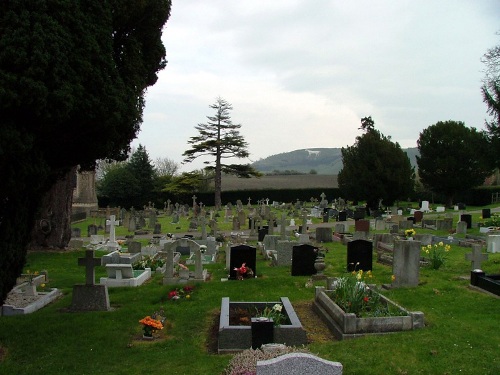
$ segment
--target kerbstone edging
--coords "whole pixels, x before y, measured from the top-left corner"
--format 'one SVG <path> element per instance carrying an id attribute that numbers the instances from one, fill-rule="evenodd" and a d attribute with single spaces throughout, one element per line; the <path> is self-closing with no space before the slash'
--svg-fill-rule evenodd
<path id="1" fill-rule="evenodd" d="M 319 374 L 326 375 L 342 375 L 343 365 L 338 362 L 329 361 L 307 353 L 289 353 L 269 360 L 257 361 L 256 375 L 315 375 Z"/>

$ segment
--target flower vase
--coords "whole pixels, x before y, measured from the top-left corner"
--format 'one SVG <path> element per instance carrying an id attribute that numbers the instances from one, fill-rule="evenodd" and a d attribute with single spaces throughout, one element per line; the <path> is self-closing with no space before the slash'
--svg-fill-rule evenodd
<path id="1" fill-rule="evenodd" d="M 326 267 L 326 265 L 323 257 L 317 257 L 314 264 L 314 268 L 316 269 L 317 273 L 318 276 L 323 275 L 323 272 Z"/>
<path id="2" fill-rule="evenodd" d="M 153 328 L 149 326 L 144 326 L 143 331 L 143 339 L 146 340 L 153 340 Z"/>
<path id="3" fill-rule="evenodd" d="M 407 237 L 408 242 L 409 241 L 413 241 L 414 238 L 412 237 Z"/>

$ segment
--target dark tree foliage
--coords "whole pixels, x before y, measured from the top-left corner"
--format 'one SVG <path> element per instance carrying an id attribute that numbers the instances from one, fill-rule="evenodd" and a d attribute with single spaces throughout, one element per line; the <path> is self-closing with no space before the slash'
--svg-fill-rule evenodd
<path id="1" fill-rule="evenodd" d="M 98 184 L 98 192 L 99 198 L 105 198 L 108 205 L 128 208 L 133 207 L 140 208 L 154 200 L 155 179 L 156 179 L 155 171 L 145 147 L 140 144 L 138 148 L 132 155 L 129 160 L 111 167 Z"/>
<path id="2" fill-rule="evenodd" d="M 485 77 L 483 81 L 482 91 L 483 99 L 487 106 L 487 112 L 491 117 L 490 121 L 486 121 L 486 127 L 493 152 L 492 156 L 495 161 L 496 167 L 500 168 L 500 145 L 500 46 L 495 46 L 487 51 L 482 60 L 486 67 L 485 72 Z"/>
<path id="3" fill-rule="evenodd" d="M 420 156 L 416 156 L 420 179 L 424 186 L 431 191 L 445 195 L 448 199 L 448 205 L 452 206 L 454 196 L 460 192 L 466 191 L 474 187 L 482 185 L 486 177 L 492 174 L 493 163 L 488 150 L 488 140 L 486 134 L 479 132 L 474 128 L 466 127 L 464 123 L 459 121 L 443 121 L 430 126 L 422 131 L 417 142 Z"/>
<path id="4" fill-rule="evenodd" d="M 146 0 L 142 1 L 100 0 L 77 1 L 55 0 L 10 0 L 0 2 L 0 172 L 2 179 L 0 186 L 0 298 L 2 302 L 25 264 L 26 249 L 35 215 L 40 206 L 42 197 L 58 179 L 76 165 L 91 167 L 97 159 L 125 157 L 141 123 L 145 89 L 156 82 L 157 74 L 166 64 L 164 47 L 161 41 L 162 28 L 169 16 L 171 0 Z"/>
<path id="5" fill-rule="evenodd" d="M 369 117 L 362 119 L 362 128 L 366 131 L 362 136 L 358 136 L 354 145 L 341 150 L 343 163 L 343 167 L 338 176 L 339 189 L 350 199 L 357 200 L 366 200 L 369 208 L 378 208 L 378 203 L 381 198 L 385 205 L 392 205 L 396 200 L 405 199 L 413 192 L 414 184 L 414 171 L 406 154 L 397 143 L 395 143 L 375 129 L 373 120 Z"/>
<path id="6" fill-rule="evenodd" d="M 205 124 L 198 124 L 195 128 L 200 134 L 189 139 L 188 144 L 192 145 L 192 149 L 186 150 L 183 154 L 185 163 L 190 162 L 201 156 L 210 156 L 214 158 L 213 165 L 206 166 L 206 170 L 213 170 L 215 174 L 215 204 L 216 208 L 221 208 L 221 179 L 222 173 L 231 174 L 246 178 L 253 176 L 260 176 L 259 172 L 249 165 L 227 164 L 223 163 L 223 159 L 230 158 L 245 158 L 249 156 L 247 149 L 248 145 L 245 141 L 243 137 L 239 132 L 240 124 L 233 124 L 231 120 L 230 111 L 233 109 L 230 103 L 222 98 L 218 97 L 215 103 L 209 106 L 216 111 L 214 116 L 207 116 L 209 121 Z M 212 164 L 211 162 L 205 162 L 205 164 Z"/>

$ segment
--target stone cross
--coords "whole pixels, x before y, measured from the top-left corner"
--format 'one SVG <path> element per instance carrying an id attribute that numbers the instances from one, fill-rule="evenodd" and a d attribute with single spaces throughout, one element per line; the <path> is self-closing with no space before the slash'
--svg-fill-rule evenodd
<path id="1" fill-rule="evenodd" d="M 193 209 L 195 207 L 196 203 L 196 199 L 197 199 L 196 195 L 194 195 L 192 196 L 193 202 Z"/>
<path id="2" fill-rule="evenodd" d="M 95 285 L 95 266 L 101 266 L 102 262 L 101 258 L 94 258 L 94 250 L 85 250 L 85 258 L 78 258 L 78 266 L 85 266 L 86 270 L 86 285 Z"/>
<path id="3" fill-rule="evenodd" d="M 326 197 L 326 195 L 323 191 L 320 195 L 320 196 L 323 201 Z"/>
<path id="4" fill-rule="evenodd" d="M 269 205 L 269 200 L 271 199 L 267 198 L 264 200 L 266 201 L 266 205 Z"/>
<path id="5" fill-rule="evenodd" d="M 246 206 L 250 207 L 251 205 L 251 199 L 249 196 L 248 201 L 248 205 Z"/>
<path id="6" fill-rule="evenodd" d="M 118 245 L 116 241 L 115 228 L 115 226 L 119 225 L 119 221 L 115 220 L 115 215 L 109 215 L 110 219 L 106 221 L 106 225 L 110 227 L 110 236 L 107 248 L 108 247 L 118 248 Z"/>
<path id="7" fill-rule="evenodd" d="M 481 263 L 482 261 L 486 261 L 488 258 L 488 254 L 486 254 L 482 253 L 482 246 L 480 245 L 472 245 L 472 253 L 469 253 L 465 254 L 465 259 L 471 261 L 472 269 L 473 270 L 477 269 L 481 269 Z"/>

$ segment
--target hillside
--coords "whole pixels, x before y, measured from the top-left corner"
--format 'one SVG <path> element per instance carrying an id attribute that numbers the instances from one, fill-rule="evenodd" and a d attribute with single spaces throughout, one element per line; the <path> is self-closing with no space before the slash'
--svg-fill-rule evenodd
<path id="1" fill-rule="evenodd" d="M 273 155 L 257 161 L 251 165 L 261 172 L 268 174 L 274 171 L 297 171 L 303 173 L 309 173 L 312 169 L 321 175 L 337 175 L 342 168 L 342 157 L 340 148 L 312 148 L 310 149 L 304 149 Z M 407 154 L 412 165 L 416 167 L 416 155 L 418 155 L 418 148 L 403 149 Z"/>

